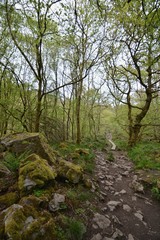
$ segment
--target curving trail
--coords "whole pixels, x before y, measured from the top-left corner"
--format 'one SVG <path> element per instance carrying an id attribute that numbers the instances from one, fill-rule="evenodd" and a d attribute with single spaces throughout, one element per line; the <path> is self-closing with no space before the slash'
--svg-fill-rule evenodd
<path id="1" fill-rule="evenodd" d="M 85 240 L 112 240 L 116 239 L 137 240 L 160 240 L 160 203 L 152 198 L 148 192 L 143 187 L 134 171 L 133 165 L 125 155 L 125 153 L 118 151 L 113 151 L 112 153 L 114 157 L 114 162 L 110 162 L 106 160 L 106 153 L 100 152 L 96 152 L 96 167 L 94 176 L 97 180 L 93 183 L 96 187 L 94 191 L 98 191 L 97 200 L 93 204 L 96 210 L 92 211 L 94 218 L 90 219 L 87 234 Z"/>

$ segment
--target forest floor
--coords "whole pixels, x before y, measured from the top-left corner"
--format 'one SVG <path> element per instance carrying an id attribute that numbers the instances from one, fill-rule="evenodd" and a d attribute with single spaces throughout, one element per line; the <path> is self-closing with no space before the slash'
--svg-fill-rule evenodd
<path id="1" fill-rule="evenodd" d="M 98 189 L 97 197 L 92 201 L 87 203 L 90 209 L 94 209 L 93 214 L 93 218 L 88 220 L 87 232 L 84 239 L 87 240 L 110 240 L 115 239 L 138 240 L 160 240 L 160 202 L 152 197 L 149 189 L 142 186 L 138 175 L 134 169 L 134 166 L 125 153 L 121 151 L 113 151 L 114 162 L 106 160 L 106 152 L 96 151 L 96 167 L 94 173 L 94 179 L 96 188 L 95 192 Z"/>

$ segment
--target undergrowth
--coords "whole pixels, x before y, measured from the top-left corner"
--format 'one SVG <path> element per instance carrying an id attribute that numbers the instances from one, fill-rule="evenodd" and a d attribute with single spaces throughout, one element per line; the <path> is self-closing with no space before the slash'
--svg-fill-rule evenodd
<path id="1" fill-rule="evenodd" d="M 3 162 L 4 164 L 9 170 L 14 172 L 18 170 L 19 168 L 20 162 L 24 159 L 30 154 L 27 152 L 22 153 L 20 156 L 16 156 L 14 153 L 8 152 L 7 152 L 4 157 L 4 161 Z"/>
<path id="2" fill-rule="evenodd" d="M 61 157 L 76 164 L 78 164 L 83 167 L 83 168 L 86 172 L 91 173 L 93 172 L 95 166 L 95 162 L 94 161 L 95 155 L 92 148 L 90 148 L 87 144 L 83 144 L 79 145 L 71 143 L 65 142 L 64 142 L 57 145 L 53 145 L 54 149 L 58 151 Z"/>
<path id="3" fill-rule="evenodd" d="M 137 144 L 137 145 L 128 151 L 128 154 L 130 158 L 131 158 L 135 165 L 137 169 L 155 169 L 160 170 L 160 145 L 159 143 L 144 142 Z"/>

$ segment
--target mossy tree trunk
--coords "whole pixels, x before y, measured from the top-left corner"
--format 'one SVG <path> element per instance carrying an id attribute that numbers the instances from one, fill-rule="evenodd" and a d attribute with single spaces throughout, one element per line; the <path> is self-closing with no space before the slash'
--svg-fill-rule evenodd
<path id="1" fill-rule="evenodd" d="M 133 124 L 133 121 L 130 117 L 129 134 L 129 139 L 128 143 L 131 147 L 135 145 L 138 142 L 141 129 L 142 125 L 141 123 L 144 118 L 146 115 L 150 107 L 150 105 L 152 101 L 152 92 L 150 88 L 147 88 L 146 91 L 146 98 L 144 106 L 142 108 L 140 113 L 136 115 L 134 122 Z"/>

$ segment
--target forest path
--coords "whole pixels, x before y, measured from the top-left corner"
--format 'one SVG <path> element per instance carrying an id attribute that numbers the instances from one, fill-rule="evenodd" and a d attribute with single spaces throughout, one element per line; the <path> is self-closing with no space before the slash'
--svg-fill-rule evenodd
<path id="1" fill-rule="evenodd" d="M 139 181 L 137 174 L 135 173 L 133 164 L 122 151 L 112 151 L 115 160 L 112 162 L 106 160 L 107 153 L 96 151 L 96 167 L 94 175 L 98 189 L 98 194 L 97 201 L 93 203 L 96 210 L 93 211 L 94 217 L 90 219 L 87 234 L 85 239 L 90 240 L 111 240 L 115 239 L 138 240 L 160 240 L 160 203 L 152 198 L 150 192 L 143 189 L 143 187 Z"/>

